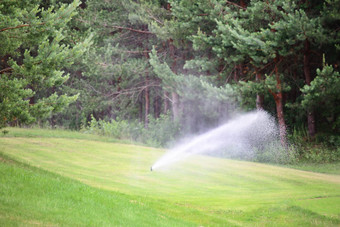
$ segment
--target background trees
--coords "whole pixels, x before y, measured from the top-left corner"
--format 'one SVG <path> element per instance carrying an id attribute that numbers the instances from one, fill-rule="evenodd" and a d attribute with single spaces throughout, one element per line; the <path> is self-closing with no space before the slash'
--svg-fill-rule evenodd
<path id="1" fill-rule="evenodd" d="M 50 116 L 50 124 L 77 129 L 84 127 L 93 119 L 128 121 L 130 125 L 157 128 L 163 118 L 167 125 L 176 122 L 182 126 L 178 133 L 196 133 L 218 124 L 230 116 L 235 108 L 253 109 L 258 108 L 264 109 L 277 116 L 281 131 L 281 142 L 287 144 L 286 133 L 306 129 L 308 133 L 305 137 L 309 140 L 318 139 L 322 135 L 330 134 L 335 138 L 339 138 L 339 110 L 336 105 L 339 101 L 338 81 L 339 75 L 339 41 L 340 7 L 339 0 L 272 1 L 244 0 L 225 1 L 219 0 L 180 0 L 102 1 L 88 0 L 70 2 L 65 0 L 64 5 L 49 1 L 36 0 L 25 3 L 18 1 L 3 1 L 1 7 L 1 78 L 1 125 L 17 122 L 27 123 L 59 111 L 72 102 L 70 106 L 58 114 Z"/>

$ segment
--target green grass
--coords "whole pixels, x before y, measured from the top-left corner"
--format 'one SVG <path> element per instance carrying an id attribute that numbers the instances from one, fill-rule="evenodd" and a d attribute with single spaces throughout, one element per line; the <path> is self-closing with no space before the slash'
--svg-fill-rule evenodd
<path id="1" fill-rule="evenodd" d="M 2 155 L 0 158 L 0 171 L 2 175 L 0 179 L 0 226 L 33 225 L 101 226 L 106 226 L 110 225 L 119 226 L 132 226 L 136 223 L 146 226 L 156 222 L 162 225 L 172 226 L 176 225 L 183 226 L 190 224 L 180 220 L 176 220 L 148 206 L 138 203 L 134 203 L 136 198 L 111 191 L 101 190 L 70 179 L 13 161 L 7 157 Z"/>
<path id="2" fill-rule="evenodd" d="M 318 173 L 262 164 L 230 160 L 201 156 L 196 156 L 163 170 L 150 172 L 150 166 L 164 154 L 163 150 L 134 145 L 113 143 L 99 138 L 92 138 L 77 133 L 60 131 L 43 131 L 16 129 L 9 129 L 12 136 L 0 136 L 0 149 L 2 153 L 0 187 L 0 225 L 35 224 L 51 225 L 130 226 L 281 226 L 340 226 L 340 175 Z"/>
<path id="3" fill-rule="evenodd" d="M 132 144 L 130 143 L 139 144 L 137 143 L 132 141 L 122 140 L 118 140 L 114 138 L 110 137 L 91 134 L 84 133 L 76 131 L 57 129 L 45 129 L 37 127 L 33 127 L 35 128 L 5 128 L 4 130 L 8 131 L 9 133 L 5 135 L 0 130 L 0 138 L 5 136 L 8 137 L 19 137 L 38 138 L 36 137 L 43 138 L 59 138 L 78 139 L 91 140 L 95 141 L 110 142 L 117 142 L 127 144 L 127 143 Z"/>
<path id="4" fill-rule="evenodd" d="M 335 174 L 340 175 L 340 163 L 338 162 L 334 162 L 336 163 L 301 163 L 294 165 L 289 165 L 289 167 L 298 169 L 303 170 L 317 172 L 322 173 Z"/>

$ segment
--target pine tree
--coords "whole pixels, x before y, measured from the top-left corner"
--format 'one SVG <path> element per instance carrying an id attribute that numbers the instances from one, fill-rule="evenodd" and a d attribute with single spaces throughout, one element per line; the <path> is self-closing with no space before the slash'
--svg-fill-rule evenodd
<path id="1" fill-rule="evenodd" d="M 59 7 L 41 8 L 43 1 L 6 1 L 0 2 L 0 38 L 1 42 L 0 55 L 1 60 L 0 77 L 1 84 L 0 95 L 0 127 L 4 127 L 8 123 L 12 122 L 23 123 L 31 123 L 39 119 L 43 119 L 49 116 L 53 113 L 59 112 L 64 108 L 77 99 L 77 95 L 70 96 L 60 93 L 59 88 L 63 84 L 68 80 L 69 76 L 64 70 L 72 65 L 75 59 L 81 55 L 91 43 L 89 39 L 71 46 L 66 43 L 67 29 L 67 24 L 76 13 L 76 9 L 81 2 L 75 1 L 68 5 L 63 4 Z"/>
<path id="2" fill-rule="evenodd" d="M 72 80 L 75 80 L 69 84 L 69 90 L 78 90 L 81 94 L 79 101 L 76 108 L 82 109 L 83 115 L 88 118 L 92 113 L 95 118 L 108 119 L 114 119 L 118 117 L 122 119 L 139 119 L 145 123 L 145 127 L 147 127 L 149 117 L 154 109 L 154 116 L 159 116 L 161 107 L 160 99 L 161 91 L 158 80 L 149 69 L 148 54 L 150 52 L 152 45 L 157 44 L 156 37 L 149 28 L 148 24 L 157 19 L 162 10 L 159 2 L 143 1 L 139 3 L 132 1 L 120 1 L 113 0 L 109 1 L 87 1 L 85 9 L 80 12 L 80 16 L 76 19 L 80 22 L 81 32 L 86 33 L 89 28 L 95 33 L 94 41 L 95 43 L 89 54 L 84 56 L 84 63 Z M 155 107 L 151 108 L 153 103 Z"/>
<path id="3" fill-rule="evenodd" d="M 250 85 L 253 90 L 257 90 L 261 94 L 270 93 L 275 101 L 277 116 L 280 127 L 282 144 L 286 144 L 285 134 L 287 126 L 285 121 L 284 106 L 285 93 L 291 89 L 290 82 L 296 71 L 304 71 L 307 84 L 312 80 L 311 71 L 308 55 L 311 51 L 309 45 L 320 48 L 320 44 L 325 40 L 325 30 L 322 25 L 320 14 L 320 7 L 317 11 L 310 12 L 296 1 L 257 1 L 253 0 L 245 7 L 238 3 L 227 2 L 220 1 L 215 4 L 215 9 L 219 9 L 224 16 L 215 20 L 217 24 L 211 35 L 207 34 L 203 31 L 199 32 L 197 36 L 194 36 L 194 45 L 198 48 L 204 45 L 211 48 L 218 58 L 223 59 L 228 65 L 241 65 L 244 73 L 248 75 L 242 80 L 250 81 L 247 83 L 241 81 L 241 85 L 247 90 Z M 261 98 L 257 97 L 259 106 L 262 106 Z M 305 54 L 305 61 L 297 62 Z M 314 134 L 312 125 L 309 133 Z M 314 120 L 310 119 L 308 123 L 312 124 Z M 312 4 L 319 6 L 320 2 Z"/>
<path id="4" fill-rule="evenodd" d="M 339 89 L 340 83 L 340 73 L 335 71 L 332 66 L 325 65 L 322 70 L 320 69 L 317 70 L 317 75 L 313 81 L 309 84 L 307 84 L 300 90 L 303 92 L 302 107 L 306 109 L 313 108 L 317 108 L 322 114 L 322 118 L 326 119 L 326 123 L 331 130 L 335 134 L 340 134 L 340 109 L 339 105 L 333 105 L 340 102 L 340 93 Z"/>

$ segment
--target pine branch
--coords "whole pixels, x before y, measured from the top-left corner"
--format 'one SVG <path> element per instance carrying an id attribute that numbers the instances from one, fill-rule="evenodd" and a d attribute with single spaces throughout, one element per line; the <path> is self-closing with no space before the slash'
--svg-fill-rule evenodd
<path id="1" fill-rule="evenodd" d="M 0 70 L 0 74 L 2 74 L 8 71 L 10 71 L 14 69 L 10 67 L 9 67 L 7 68 L 6 68 L 2 70 Z"/>
<path id="2" fill-rule="evenodd" d="M 152 51 L 150 50 L 146 50 L 142 51 L 143 50 L 139 51 L 120 51 L 124 53 L 135 54 L 142 54 L 149 53 Z"/>
<path id="3" fill-rule="evenodd" d="M 24 27 L 28 27 L 32 25 L 29 24 L 21 24 L 23 25 L 19 25 L 14 27 L 9 27 L 1 29 L 0 28 L 0 32 L 2 32 L 8 30 L 20 28 Z"/>
<path id="4" fill-rule="evenodd" d="M 108 26 L 106 27 L 111 27 L 124 30 L 127 30 L 139 33 L 148 34 L 155 34 L 149 31 L 140 30 L 127 27 L 126 27 L 111 25 L 112 26 Z"/>
<path id="5" fill-rule="evenodd" d="M 153 19 L 158 23 L 162 25 L 164 25 L 164 23 L 151 14 L 153 13 L 149 12 L 151 11 L 147 9 L 146 11 L 148 12 L 149 16 Z"/>
<path id="6" fill-rule="evenodd" d="M 30 24 L 23 24 L 13 27 L 9 27 L 0 29 L 0 33 L 1 32 L 8 30 L 16 29 L 24 27 L 29 27 L 32 25 Z M 57 20 L 62 19 L 64 15 L 66 15 L 67 12 L 68 13 L 72 10 L 71 8 L 66 12 L 65 13 L 65 14 L 60 16 L 57 18 Z M 43 25 L 47 22 L 43 22 L 38 24 L 36 25 Z"/>
<path id="7" fill-rule="evenodd" d="M 272 62 L 274 61 L 270 62 L 263 66 L 262 68 L 258 69 L 258 71 L 261 71 L 265 69 L 269 66 L 275 62 Z"/>
<path id="8" fill-rule="evenodd" d="M 246 10 L 246 8 L 239 5 L 233 2 L 227 1 L 225 2 L 228 4 L 233 5 L 239 8 Z"/>

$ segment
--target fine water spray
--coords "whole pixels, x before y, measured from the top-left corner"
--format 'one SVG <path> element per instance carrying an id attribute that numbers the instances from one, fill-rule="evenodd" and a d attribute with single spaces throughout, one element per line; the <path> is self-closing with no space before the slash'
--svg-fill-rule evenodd
<path id="1" fill-rule="evenodd" d="M 150 167 L 150 172 L 185 159 L 192 155 L 199 154 L 203 154 L 222 157 L 251 159 L 257 149 L 266 149 L 266 147 L 278 141 L 279 130 L 274 118 L 266 112 L 262 110 L 258 110 L 252 112 L 241 114 L 222 125 L 203 134 L 197 136 L 184 143 L 179 144 L 165 153 L 165 154 Z"/>

